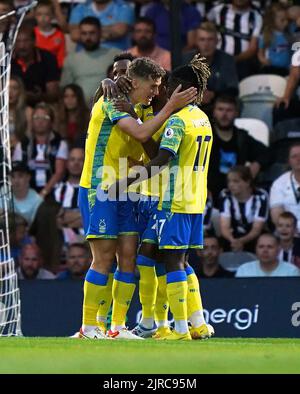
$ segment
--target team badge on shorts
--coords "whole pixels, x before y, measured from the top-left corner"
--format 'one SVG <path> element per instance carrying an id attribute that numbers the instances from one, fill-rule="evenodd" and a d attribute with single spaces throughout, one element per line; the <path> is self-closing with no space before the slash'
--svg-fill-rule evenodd
<path id="1" fill-rule="evenodd" d="M 105 219 L 100 219 L 99 224 L 99 232 L 102 234 L 106 232 L 106 224 Z"/>

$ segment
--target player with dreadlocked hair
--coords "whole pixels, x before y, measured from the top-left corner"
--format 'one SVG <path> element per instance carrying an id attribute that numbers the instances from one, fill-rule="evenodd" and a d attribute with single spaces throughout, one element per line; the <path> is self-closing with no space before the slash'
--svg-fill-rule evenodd
<path id="1" fill-rule="evenodd" d="M 168 81 L 168 96 L 180 85 L 184 89 L 191 87 L 197 87 L 198 93 L 195 102 L 186 106 L 168 119 L 160 144 L 157 156 L 146 165 L 143 172 L 135 173 L 117 183 L 117 190 L 121 191 L 132 183 L 137 183 L 160 172 L 167 165 L 169 169 L 169 178 L 160 193 L 160 199 L 157 211 L 153 215 L 154 227 L 156 231 L 153 241 L 157 243 L 160 251 L 161 262 L 165 264 L 167 275 L 167 297 L 175 323 L 175 328 L 170 334 L 160 338 L 170 340 L 189 340 L 193 338 L 209 337 L 214 333 L 211 326 L 206 325 L 204 321 L 198 281 L 193 271 L 185 262 L 188 249 L 203 248 L 203 215 L 207 194 L 207 172 L 212 143 L 212 132 L 210 123 L 206 114 L 199 108 L 210 74 L 208 65 L 200 55 L 196 55 L 189 64 L 176 68 L 171 74 Z M 191 334 L 188 325 L 188 318 L 192 325 Z"/>

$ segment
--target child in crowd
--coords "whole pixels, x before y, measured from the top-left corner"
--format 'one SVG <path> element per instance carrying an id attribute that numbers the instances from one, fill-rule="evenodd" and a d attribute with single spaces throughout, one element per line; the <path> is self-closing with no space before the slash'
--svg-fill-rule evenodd
<path id="1" fill-rule="evenodd" d="M 54 9 L 52 4 L 50 0 L 44 0 L 39 2 L 35 10 L 35 17 L 37 22 L 37 26 L 35 27 L 36 43 L 37 47 L 46 50 L 50 52 L 56 57 L 59 68 L 62 68 L 66 54 L 65 45 L 65 38 L 63 33 L 59 28 L 53 27 L 52 22 L 55 16 Z"/>
<path id="2" fill-rule="evenodd" d="M 259 47 L 258 58 L 262 66 L 262 72 L 267 73 L 278 74 L 284 76 L 288 74 L 291 56 L 291 44 L 287 32 L 289 22 L 287 10 L 284 5 L 275 3 L 265 12 L 263 33 L 259 41 Z"/>
<path id="3" fill-rule="evenodd" d="M 297 265 L 300 269 L 300 238 L 296 238 L 297 228 L 297 218 L 290 212 L 284 212 L 279 215 L 276 227 L 276 235 L 278 236 L 280 244 L 280 251 L 278 257 L 280 261 L 291 263 Z"/>

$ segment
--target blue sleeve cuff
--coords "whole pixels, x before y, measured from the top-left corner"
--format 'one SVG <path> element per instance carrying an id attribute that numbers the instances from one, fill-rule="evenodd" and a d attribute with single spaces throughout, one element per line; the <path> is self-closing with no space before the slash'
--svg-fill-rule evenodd
<path id="1" fill-rule="evenodd" d="M 178 154 L 171 149 L 163 146 L 162 146 L 158 149 L 161 149 L 166 150 L 170 152 L 175 156 Z"/>
<path id="2" fill-rule="evenodd" d="M 119 120 L 125 118 L 130 117 L 130 116 L 129 114 L 125 114 L 127 115 L 117 116 L 112 118 L 111 120 L 114 124 L 115 123 Z"/>

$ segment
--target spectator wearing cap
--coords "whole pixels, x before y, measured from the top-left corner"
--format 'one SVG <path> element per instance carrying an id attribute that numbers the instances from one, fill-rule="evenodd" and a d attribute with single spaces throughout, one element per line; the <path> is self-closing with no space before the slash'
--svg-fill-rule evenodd
<path id="1" fill-rule="evenodd" d="M 83 49 L 78 52 L 70 53 L 65 60 L 60 84 L 63 87 L 71 83 L 79 85 L 83 89 L 85 98 L 87 104 L 91 104 L 95 90 L 106 76 L 106 71 L 109 65 L 113 63 L 114 56 L 119 55 L 119 50 L 115 48 L 105 48 L 100 46 L 101 34 L 101 24 L 97 18 L 89 16 L 81 20 L 79 28 L 79 36 Z"/>
<path id="2" fill-rule="evenodd" d="M 156 2 L 149 6 L 145 14 L 145 16 L 151 19 L 155 23 L 156 29 L 156 44 L 167 50 L 171 50 L 170 5 L 170 0 L 163 0 L 160 2 Z M 180 29 L 182 42 L 177 44 L 182 46 L 184 50 L 190 50 L 194 48 L 196 30 L 201 22 L 201 16 L 196 7 L 190 4 L 186 1 L 182 1 L 180 16 Z"/>
<path id="3" fill-rule="evenodd" d="M 35 218 L 37 211 L 43 200 L 42 198 L 34 189 L 30 188 L 30 177 L 31 179 L 30 171 L 28 166 L 22 162 L 13 162 L 12 167 L 11 179 L 12 185 L 14 208 L 15 212 L 19 214 L 26 219 L 29 226 L 32 224 Z"/>
<path id="4" fill-rule="evenodd" d="M 59 97 L 59 81 L 60 73 L 55 56 L 49 52 L 36 47 L 36 40 L 34 30 L 32 26 L 26 24 L 20 27 L 16 41 L 14 53 L 11 66 L 11 73 L 20 77 L 24 83 L 27 95 L 27 103 L 32 106 L 41 101 L 50 102 L 56 102 Z"/>
<path id="5" fill-rule="evenodd" d="M 154 22 L 150 18 L 142 17 L 136 21 L 133 28 L 132 39 L 135 45 L 127 51 L 135 57 L 148 57 L 150 58 L 166 70 L 171 70 L 171 55 L 169 51 L 162 48 L 155 43 L 155 36 L 156 30 Z"/>
<path id="6" fill-rule="evenodd" d="M 21 252 L 20 259 L 20 265 L 17 272 L 19 279 L 33 280 L 36 279 L 55 279 L 55 275 L 51 272 L 43 268 L 43 260 L 41 252 L 39 248 L 36 244 L 28 244 L 23 247 Z"/>
<path id="7" fill-rule="evenodd" d="M 297 219 L 297 232 L 300 232 L 300 142 L 293 144 L 290 148 L 288 162 L 292 170 L 286 172 L 273 182 L 270 191 L 270 199 L 271 217 L 275 226 L 277 225 L 280 214 L 287 211 L 293 213 Z"/>
<path id="8" fill-rule="evenodd" d="M 278 239 L 272 234 L 262 234 L 258 239 L 256 246 L 256 255 L 258 260 L 246 263 L 241 265 L 238 269 L 235 276 L 238 278 L 245 277 L 300 277 L 300 271 L 295 265 L 281 261 L 278 258 L 280 248 Z"/>
<path id="9" fill-rule="evenodd" d="M 222 249 L 218 238 L 209 234 L 204 238 L 204 246 L 203 250 L 197 250 L 196 252 L 199 259 L 200 257 L 200 265 L 198 261 L 188 261 L 193 267 L 196 273 L 199 278 L 227 278 L 234 277 L 234 273 L 231 272 L 223 268 L 219 263 L 219 259 Z"/>
<path id="10" fill-rule="evenodd" d="M 87 17 L 93 17 L 98 19 L 102 27 L 102 32 L 101 37 L 103 44 L 106 48 L 117 48 L 121 50 L 127 49 L 129 46 L 129 31 L 131 26 L 134 22 L 134 12 L 132 7 L 123 0 L 114 1 L 110 0 L 93 0 L 84 4 L 78 5 L 72 10 L 69 23 L 70 31 L 72 40 L 76 42 L 81 42 L 80 33 L 78 28 L 83 19 Z"/>
<path id="11" fill-rule="evenodd" d="M 206 107 L 203 109 L 207 112 L 217 95 L 224 94 L 230 94 L 234 96 L 238 96 L 238 78 L 236 66 L 233 56 L 228 54 L 221 50 L 217 49 L 218 39 L 218 32 L 214 23 L 206 21 L 202 23 L 196 31 L 196 38 L 195 42 L 196 50 L 186 55 L 184 63 L 189 62 L 197 52 L 206 58 L 209 65 L 211 74 L 208 80 L 207 89 L 204 93 L 202 104 Z"/>
<path id="12" fill-rule="evenodd" d="M 76 243 L 69 245 L 67 252 L 66 265 L 67 269 L 61 272 L 57 275 L 57 279 L 84 279 L 85 276 L 89 268 L 91 259 L 90 253 L 88 248 L 86 244 L 82 243 Z"/>

